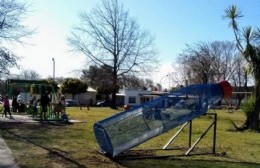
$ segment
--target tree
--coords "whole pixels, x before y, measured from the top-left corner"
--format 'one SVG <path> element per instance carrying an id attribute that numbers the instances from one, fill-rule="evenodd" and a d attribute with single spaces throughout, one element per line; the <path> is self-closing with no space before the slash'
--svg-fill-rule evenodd
<path id="1" fill-rule="evenodd" d="M 173 63 L 172 66 L 175 72 L 174 71 L 171 75 L 170 73 L 171 80 L 178 86 L 179 86 L 183 85 L 181 86 L 187 85 L 191 83 L 195 83 L 194 81 L 192 82 L 191 80 L 191 76 L 189 68 L 189 66 L 190 65 L 186 64 L 186 61 L 182 59 L 186 59 L 181 57 L 179 60 L 179 63 Z"/>
<path id="2" fill-rule="evenodd" d="M 89 69 L 86 69 L 82 71 L 81 79 L 87 82 L 89 85 L 97 90 L 98 95 L 105 95 L 107 100 L 108 98 L 109 100 L 109 95 L 112 93 L 113 89 L 112 75 L 113 73 L 112 68 L 106 65 L 104 65 L 99 67 L 97 66 L 90 66 Z M 153 86 L 153 81 L 148 79 L 141 79 L 134 75 L 122 75 L 118 80 L 118 89 L 122 88 L 135 89 L 139 89 L 141 88 L 146 90 L 146 89 L 154 87 Z"/>
<path id="3" fill-rule="evenodd" d="M 254 92 L 255 99 L 255 103 L 253 112 L 248 116 L 245 124 L 244 127 L 246 129 L 248 128 L 254 130 L 259 130 L 259 125 L 260 105 L 259 107 L 260 101 L 260 29 L 258 28 L 254 30 L 250 26 L 248 27 L 243 28 L 241 32 L 238 26 L 237 19 L 241 18 L 243 16 L 240 10 L 234 5 L 233 5 L 225 9 L 225 13 L 224 17 L 230 19 L 230 21 L 229 25 L 232 27 L 236 42 L 236 45 L 238 49 L 244 57 L 248 63 L 252 72 L 255 82 L 255 94 Z"/>
<path id="4" fill-rule="evenodd" d="M 231 77 L 232 83 L 237 89 L 236 91 L 240 92 L 244 91 L 249 92 L 247 84 L 250 76 L 249 71 L 249 69 L 246 63 L 244 58 L 240 57 L 239 56 L 235 62 L 237 63 L 233 66 L 235 67 L 235 71 Z M 241 102 L 244 97 L 245 99 L 245 96 L 241 94 L 237 94 L 236 96 L 238 101 L 237 104 L 238 108 L 241 104 Z"/>
<path id="5" fill-rule="evenodd" d="M 10 74 L 9 69 L 13 67 L 18 67 L 17 62 L 19 59 L 15 54 L 10 51 L 5 45 L 8 45 L 8 43 L 13 43 L 15 42 L 22 43 L 22 39 L 32 34 L 33 31 L 28 30 L 26 26 L 22 24 L 22 21 L 27 14 L 27 5 L 17 0 L 1 0 L 0 3 L 0 72 L 1 76 L 6 75 Z"/>
<path id="6" fill-rule="evenodd" d="M 130 89 L 140 89 L 147 90 L 149 88 L 153 88 L 154 86 L 153 81 L 150 79 L 143 79 L 136 77 L 138 76 L 132 75 L 124 75 L 119 78 L 119 85 L 121 88 L 125 88 L 123 87 Z"/>
<path id="7" fill-rule="evenodd" d="M 75 95 L 81 93 L 85 93 L 87 91 L 88 85 L 86 83 L 79 79 L 75 78 L 65 78 L 61 86 L 61 92 L 63 93 L 67 93 L 72 94 L 73 99 L 74 99 Z"/>
<path id="8" fill-rule="evenodd" d="M 221 80 L 225 80 L 229 81 L 236 70 L 236 66 L 234 65 L 237 65 L 238 57 L 239 57 L 238 52 L 233 42 L 227 41 L 215 41 L 211 43 L 210 44 L 210 53 L 215 59 L 215 61 L 213 63 L 213 77 L 212 81 L 215 82 L 217 82 Z"/>
<path id="9" fill-rule="evenodd" d="M 234 72 L 235 71 L 234 67 L 236 58 L 237 56 L 237 52 L 234 45 L 230 42 L 226 41 L 227 42 L 219 41 L 207 42 L 209 43 L 201 42 L 194 45 L 187 45 L 187 48 L 181 53 L 179 58 L 180 64 L 185 69 L 181 71 L 182 73 L 182 78 L 190 82 L 188 83 L 213 83 L 222 80 L 229 80 Z"/>
<path id="10" fill-rule="evenodd" d="M 83 70 L 82 73 L 81 79 L 87 82 L 89 85 L 97 90 L 98 95 L 106 95 L 106 99 L 108 99 L 110 94 L 111 94 L 113 89 L 112 74 L 112 69 L 110 66 L 104 65 L 99 67 L 97 66 L 90 66 L 88 70 Z"/>
<path id="11" fill-rule="evenodd" d="M 149 79 L 145 79 L 141 80 L 142 82 L 142 83 L 141 87 L 145 90 L 150 89 L 148 88 L 153 89 L 155 87 L 154 84 L 153 80 Z"/>
<path id="12" fill-rule="evenodd" d="M 41 75 L 40 77 L 40 74 L 33 70 L 25 70 L 21 72 L 19 76 L 20 79 L 22 79 L 35 80 L 40 79 Z"/>
<path id="13" fill-rule="evenodd" d="M 80 16 L 81 21 L 80 26 L 76 27 L 68 38 L 69 43 L 74 49 L 74 50 L 84 54 L 88 58 L 90 63 L 101 65 L 106 65 L 112 67 L 113 72 L 112 75 L 113 88 L 112 93 L 112 98 L 113 106 L 115 109 L 116 99 L 116 93 L 118 89 L 118 78 L 123 75 L 132 73 L 143 72 L 151 72 L 153 67 L 158 63 L 157 57 L 157 51 L 154 46 L 154 38 L 146 31 L 140 28 L 135 19 L 131 18 L 127 10 L 125 10 L 122 4 L 118 3 L 118 0 L 102 0 L 101 5 L 96 7 L 89 13 L 81 13 Z"/>

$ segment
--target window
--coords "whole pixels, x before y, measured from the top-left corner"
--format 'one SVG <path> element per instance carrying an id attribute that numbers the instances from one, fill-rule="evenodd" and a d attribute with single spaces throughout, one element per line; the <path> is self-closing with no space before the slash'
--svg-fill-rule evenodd
<path id="1" fill-rule="evenodd" d="M 148 97 L 142 97 L 141 99 L 141 103 L 144 103 L 150 101 L 150 98 Z"/>
<path id="2" fill-rule="evenodd" d="M 136 103 L 136 97 L 129 97 L 129 101 L 127 102 L 132 103 L 134 103 L 132 104 Z"/>

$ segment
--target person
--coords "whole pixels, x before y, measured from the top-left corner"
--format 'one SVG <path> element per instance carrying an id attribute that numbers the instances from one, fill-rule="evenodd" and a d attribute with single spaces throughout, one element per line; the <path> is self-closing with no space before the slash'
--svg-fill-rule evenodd
<path id="1" fill-rule="evenodd" d="M 66 111 L 62 111 L 61 113 L 61 117 L 64 122 L 68 123 L 69 122 L 69 118 L 68 115 L 64 112 Z"/>
<path id="2" fill-rule="evenodd" d="M 56 118 L 59 118 L 60 114 L 62 113 L 64 109 L 62 104 L 60 100 L 58 103 L 58 105 L 57 103 L 54 107 L 54 112 L 56 116 Z"/>
<path id="3" fill-rule="evenodd" d="M 7 116 L 7 111 L 9 114 L 11 119 L 12 117 L 10 110 L 10 106 L 9 99 L 8 95 L 6 95 L 3 101 L 4 110 L 4 114 L 6 118 Z"/>
<path id="4" fill-rule="evenodd" d="M 14 96 L 12 102 L 12 112 L 17 112 L 17 111 L 19 104 L 18 104 L 16 96 Z"/>
<path id="5" fill-rule="evenodd" d="M 61 98 L 60 102 L 62 106 L 61 114 L 61 118 L 64 122 L 69 123 L 69 118 L 67 114 L 66 113 L 66 103 L 64 95 L 62 95 Z"/>
<path id="6" fill-rule="evenodd" d="M 41 106 L 42 110 L 41 108 L 40 119 L 42 120 L 44 116 L 44 119 L 47 119 L 46 115 L 50 101 L 50 99 L 48 95 L 48 92 L 47 92 L 43 95 L 42 95 L 40 100 Z"/>
<path id="7" fill-rule="evenodd" d="M 64 113 L 66 110 L 66 105 L 65 96 L 63 95 L 62 94 L 61 99 L 60 101 L 63 107 Z"/>
<path id="8" fill-rule="evenodd" d="M 65 113 L 66 107 L 66 103 L 64 95 L 62 95 L 57 105 L 55 105 L 54 110 L 56 117 L 59 118 L 60 116 L 60 114 Z"/>
<path id="9" fill-rule="evenodd" d="M 37 116 L 38 108 L 37 110 L 38 99 L 37 101 L 36 96 L 33 96 L 32 98 L 32 102 L 33 116 L 36 117 Z"/>
<path id="10" fill-rule="evenodd" d="M 25 112 L 25 104 L 23 103 L 20 95 L 17 96 L 18 108 L 18 112 Z"/>
<path id="11" fill-rule="evenodd" d="M 54 111 L 57 117 L 58 117 L 60 116 L 63 121 L 67 123 L 69 122 L 69 118 L 65 111 L 66 107 L 65 97 L 63 96 L 61 96 L 61 98 L 58 104 L 55 106 Z"/>

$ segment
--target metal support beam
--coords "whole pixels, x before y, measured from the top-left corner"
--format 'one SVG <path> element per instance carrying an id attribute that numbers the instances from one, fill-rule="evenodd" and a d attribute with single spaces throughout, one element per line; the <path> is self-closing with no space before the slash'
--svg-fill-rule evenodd
<path id="1" fill-rule="evenodd" d="M 189 129 L 189 149 L 191 147 L 191 143 L 192 135 L 192 120 L 188 123 L 190 123 L 189 126 L 190 126 Z"/>
<path id="2" fill-rule="evenodd" d="M 217 114 L 216 113 L 212 114 L 214 115 L 214 126 L 213 139 L 213 148 L 212 151 L 214 155 L 216 152 L 215 147 L 216 149 L 216 137 L 217 123 Z"/>
<path id="3" fill-rule="evenodd" d="M 163 149 L 166 149 L 172 142 L 181 132 L 189 122 L 187 122 L 182 125 L 182 126 L 170 139 L 164 146 Z"/>
<path id="4" fill-rule="evenodd" d="M 195 142 L 187 151 L 185 154 L 186 155 L 188 155 L 200 141 L 202 138 L 203 140 L 203 138 L 210 129 L 214 124 L 214 122 L 211 123 L 211 124 L 206 130 Z"/>
<path id="5" fill-rule="evenodd" d="M 215 154 L 216 152 L 216 139 L 217 121 L 217 114 L 215 113 L 206 113 L 206 115 L 213 115 L 214 117 L 213 121 L 209 126 L 201 135 L 193 144 L 191 144 L 192 134 L 192 121 L 187 122 L 184 124 L 182 126 L 170 139 L 164 146 L 163 149 L 166 149 L 172 142 L 182 131 L 188 123 L 190 124 L 189 127 L 189 148 L 186 152 L 185 155 L 189 155 L 189 154 L 196 146 L 204 137 L 213 125 L 213 140 L 212 153 Z"/>

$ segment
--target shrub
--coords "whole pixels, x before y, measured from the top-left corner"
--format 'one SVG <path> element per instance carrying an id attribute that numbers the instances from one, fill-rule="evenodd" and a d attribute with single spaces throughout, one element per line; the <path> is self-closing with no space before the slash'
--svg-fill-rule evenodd
<path id="1" fill-rule="evenodd" d="M 249 96 L 251 97 L 247 98 L 247 100 L 242 103 L 241 108 L 245 113 L 248 118 L 254 110 L 255 104 L 255 98 L 253 96 Z"/>

